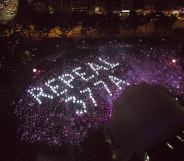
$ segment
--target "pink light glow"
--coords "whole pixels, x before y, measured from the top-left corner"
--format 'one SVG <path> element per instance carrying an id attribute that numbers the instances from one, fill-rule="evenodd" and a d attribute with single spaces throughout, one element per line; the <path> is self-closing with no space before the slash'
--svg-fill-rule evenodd
<path id="1" fill-rule="evenodd" d="M 36 67 L 35 69 L 34 67 L 33 72 L 36 73 L 37 71 Z"/>

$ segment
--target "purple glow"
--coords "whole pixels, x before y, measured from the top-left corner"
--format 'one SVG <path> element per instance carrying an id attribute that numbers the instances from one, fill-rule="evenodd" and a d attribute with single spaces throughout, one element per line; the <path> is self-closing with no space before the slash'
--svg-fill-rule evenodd
<path id="1" fill-rule="evenodd" d="M 104 60 L 111 63 L 119 63 L 119 65 L 110 70 L 99 70 L 98 75 L 85 64 L 90 63 L 99 64 L 99 56 L 90 56 L 84 60 L 77 60 L 72 66 L 70 65 L 65 69 L 70 69 L 63 74 L 69 73 L 76 67 L 82 67 L 81 73 L 87 72 L 82 76 L 87 77 L 94 75 L 89 82 L 86 82 L 79 77 L 75 76 L 75 81 L 69 83 L 75 87 L 73 89 L 67 88 L 68 92 L 63 95 L 50 100 L 43 97 L 43 104 L 38 104 L 33 97 L 32 98 L 28 92 L 25 92 L 16 109 L 16 113 L 19 118 L 21 123 L 20 126 L 21 139 L 27 142 L 40 142 L 52 145 L 73 144 L 78 144 L 87 136 L 90 129 L 95 129 L 104 124 L 109 120 L 111 113 L 113 103 L 124 90 L 130 85 L 141 84 L 139 83 L 145 82 L 152 85 L 160 85 L 166 87 L 173 95 L 184 97 L 184 73 L 179 63 L 173 65 L 169 63 L 176 55 L 175 53 L 163 48 L 159 49 L 142 50 L 141 55 L 129 54 L 121 52 L 122 48 L 118 53 L 111 58 L 103 57 L 101 53 L 99 55 Z M 63 100 L 70 96 L 74 96 L 78 99 L 85 100 L 87 113 L 76 115 L 76 109 L 81 108 L 81 107 L 74 103 L 67 103 Z M 43 76 L 36 84 L 29 86 L 32 87 L 39 86 L 45 88 L 44 84 L 49 77 L 45 73 L 45 79 Z M 119 87 L 109 79 L 109 75 L 122 80 L 121 88 L 117 88 Z M 87 86 L 91 89 L 94 100 L 86 94 L 80 92 L 80 90 L 84 90 Z M 112 96 L 108 94 L 108 90 L 102 85 L 93 86 L 96 81 L 104 81 L 112 94 Z M 50 76 L 51 79 L 57 76 L 61 75 L 60 71 L 54 71 L 54 77 Z M 152 56 L 157 53 L 157 58 Z M 102 51 L 102 47 L 100 47 L 98 51 Z M 46 91 L 50 94 L 53 94 L 53 92 Z M 94 101 L 96 101 L 97 105 L 96 107 Z M 63 90 L 64 86 L 59 90 Z"/>

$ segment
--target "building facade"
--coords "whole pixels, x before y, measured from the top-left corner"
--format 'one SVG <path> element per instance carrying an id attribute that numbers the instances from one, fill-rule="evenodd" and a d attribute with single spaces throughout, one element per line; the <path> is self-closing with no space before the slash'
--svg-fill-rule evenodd
<path id="1" fill-rule="evenodd" d="M 105 8 L 106 6 L 106 1 L 108 0 L 73 0 L 69 1 L 71 2 L 71 10 L 74 11 L 84 11 L 95 10 L 96 7 L 101 7 Z"/>

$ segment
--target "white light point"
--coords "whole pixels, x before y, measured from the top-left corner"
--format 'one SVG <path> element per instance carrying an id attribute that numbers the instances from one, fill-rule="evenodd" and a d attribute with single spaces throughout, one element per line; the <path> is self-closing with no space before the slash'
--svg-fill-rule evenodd
<path id="1" fill-rule="evenodd" d="M 112 69 L 117 66 L 120 64 L 118 63 L 114 64 L 110 63 L 105 60 L 104 60 L 101 58 L 99 58 L 100 62 L 101 62 L 107 65 Z"/>
<path id="2" fill-rule="evenodd" d="M 87 78 L 86 77 L 85 78 L 86 74 L 85 72 L 78 72 L 83 68 L 79 67 L 73 70 L 73 72 L 83 80 L 87 82 L 88 81 L 92 79 L 93 77 L 94 79 L 94 75 L 91 75 L 91 76 Z"/>
<path id="3" fill-rule="evenodd" d="M 150 158 L 147 152 L 145 154 L 144 161 L 150 161 Z"/>
<path id="4" fill-rule="evenodd" d="M 97 81 L 99 82 L 94 83 L 94 86 L 96 86 L 100 84 L 102 84 L 106 90 L 109 94 L 111 97 L 112 95 L 112 94 L 105 82 L 101 81 Z"/>
<path id="5" fill-rule="evenodd" d="M 74 79 L 74 76 L 70 74 L 66 74 L 62 75 L 61 77 L 59 76 L 58 78 L 62 81 L 68 86 L 71 88 L 75 88 L 70 84 Z M 64 78 L 68 77 L 71 78 L 67 80 Z"/>
<path id="6" fill-rule="evenodd" d="M 113 76 L 109 76 L 110 79 L 118 88 L 120 91 L 122 89 L 121 85 L 122 83 L 126 83 L 126 82 L 121 80 L 121 79 L 118 78 Z"/>
<path id="7" fill-rule="evenodd" d="M 174 150 L 174 147 L 168 142 L 165 144 L 172 150 Z"/>
<path id="8" fill-rule="evenodd" d="M 88 93 L 90 98 L 92 101 L 95 107 L 96 105 L 97 107 L 97 104 L 93 96 L 90 88 L 89 87 L 85 89 L 80 91 L 80 93 Z"/>
<path id="9" fill-rule="evenodd" d="M 67 92 L 67 90 L 66 89 L 60 92 L 59 92 L 56 90 L 60 87 L 57 85 L 54 86 L 50 84 L 54 82 L 57 80 L 53 79 L 51 80 L 50 80 L 46 83 L 44 84 L 47 86 L 58 96 L 59 96 Z"/>
<path id="10" fill-rule="evenodd" d="M 43 89 L 39 87 L 35 88 L 33 88 L 28 90 L 28 93 L 30 93 L 32 97 L 36 99 L 39 104 L 43 104 L 42 103 L 40 99 L 40 97 L 45 97 L 46 98 L 53 99 L 53 96 L 48 94 L 43 93 Z M 36 92 L 34 91 L 40 91 L 38 92 L 34 93 Z"/>
<path id="11" fill-rule="evenodd" d="M 128 87 L 129 86 L 131 85 L 128 81 L 127 83 L 124 81 Z"/>
<path id="12" fill-rule="evenodd" d="M 176 138 L 182 142 L 184 142 L 184 140 L 181 136 L 177 135 Z"/>
<path id="13" fill-rule="evenodd" d="M 102 70 L 110 70 L 106 67 L 104 67 L 97 64 L 92 63 L 88 63 L 88 64 L 92 70 L 97 74 L 95 75 L 99 75 L 99 71 Z"/>
<path id="14" fill-rule="evenodd" d="M 175 64 L 177 62 L 176 59 L 172 59 L 172 63 Z"/>
<path id="15" fill-rule="evenodd" d="M 35 67 L 33 70 L 33 73 L 36 73 L 37 71 L 37 69 Z"/>
<path id="16" fill-rule="evenodd" d="M 76 114 L 83 114 L 87 112 L 86 109 L 86 105 L 84 101 L 76 99 L 76 97 L 75 96 L 71 96 L 65 99 L 66 104 L 68 102 L 70 102 L 78 104 L 82 104 L 82 110 L 76 110 Z"/>

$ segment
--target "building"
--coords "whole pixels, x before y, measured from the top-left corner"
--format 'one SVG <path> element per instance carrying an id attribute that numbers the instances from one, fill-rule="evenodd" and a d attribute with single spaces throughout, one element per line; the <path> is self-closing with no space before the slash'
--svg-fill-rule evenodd
<path id="1" fill-rule="evenodd" d="M 108 11 L 119 10 L 121 9 L 121 0 L 71 0 L 71 10 L 74 11 L 87 11 L 91 10 L 95 11 L 95 9 L 96 7 L 105 9 L 108 13 Z"/>
<path id="2" fill-rule="evenodd" d="M 97 10 L 102 8 L 106 8 L 106 0 L 71 0 L 71 10 L 73 11 L 77 11 L 84 12 L 84 11 L 86 12 L 91 11 L 95 11 L 95 9 Z"/>
<path id="3" fill-rule="evenodd" d="M 130 0 L 122 0 L 121 3 L 122 10 L 123 9 L 129 9 L 131 6 Z"/>
<path id="4" fill-rule="evenodd" d="M 170 9 L 181 7 L 179 8 L 184 7 L 184 0 L 121 0 L 121 4 L 122 8 L 159 8 L 166 9 L 170 8 Z"/>
<path id="5" fill-rule="evenodd" d="M 74 11 L 83 11 L 81 12 L 89 10 L 90 4 L 90 0 L 71 0 L 71 10 Z"/>

